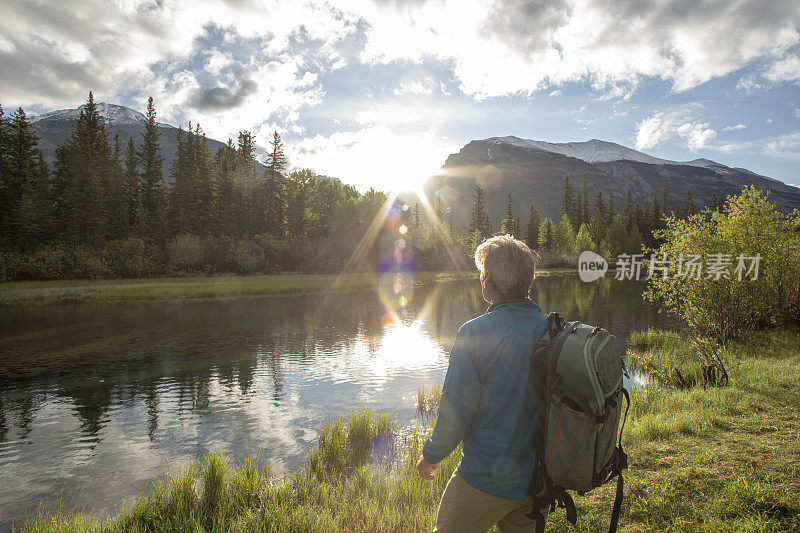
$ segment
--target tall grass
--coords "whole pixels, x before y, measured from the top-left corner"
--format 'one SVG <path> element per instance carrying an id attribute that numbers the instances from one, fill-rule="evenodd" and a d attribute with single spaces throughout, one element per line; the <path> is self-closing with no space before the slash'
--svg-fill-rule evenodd
<path id="1" fill-rule="evenodd" d="M 729 386 L 678 390 L 650 385 L 634 390 L 623 442 L 630 459 L 621 522 L 621 531 L 800 531 L 800 520 L 800 388 L 800 328 L 755 333 L 727 347 L 742 361 Z M 419 479 L 414 466 L 432 426 L 428 421 L 401 430 L 393 416 L 364 409 L 351 412 L 349 417 L 329 420 L 319 432 L 319 438 L 306 466 L 281 479 L 257 468 L 257 460 L 236 465 L 218 451 L 178 473 L 161 478 L 153 489 L 114 517 L 95 517 L 78 512 L 40 513 L 24 526 L 25 532 L 121 531 L 140 532 L 163 531 L 290 531 L 378 531 L 399 532 L 432 530 L 440 495 L 460 458 L 459 449 L 442 462 L 432 483 Z M 604 486 L 576 499 L 579 519 L 574 531 L 584 532 L 606 530 L 613 500 L 613 486 Z M 388 435 L 403 443 L 396 460 L 387 464 L 381 442 Z M 564 510 L 556 510 L 548 519 L 547 532 L 566 531 Z M 433 392 L 426 389 L 417 394 L 427 400 Z"/>
<path id="2" fill-rule="evenodd" d="M 241 276 L 230 275 L 197 276 L 169 278 L 89 280 L 28 281 L 0 283 L 0 304 L 28 301 L 91 300 L 125 300 L 223 297 L 305 292 L 309 291 L 340 290 L 371 287 L 375 285 L 376 273 L 350 273 L 339 275 L 315 274 L 289 274 Z M 419 272 L 416 279 L 421 282 L 453 280 L 474 277 L 473 272 Z"/>

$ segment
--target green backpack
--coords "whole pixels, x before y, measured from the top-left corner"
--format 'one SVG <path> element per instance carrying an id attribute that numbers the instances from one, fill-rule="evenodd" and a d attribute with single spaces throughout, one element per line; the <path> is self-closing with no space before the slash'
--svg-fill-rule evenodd
<path id="1" fill-rule="evenodd" d="M 617 489 L 609 532 L 616 532 L 623 493 L 622 470 L 627 469 L 627 457 L 621 444 L 620 418 L 623 426 L 630 403 L 628 392 L 623 386 L 623 375 L 627 375 L 616 337 L 604 329 L 575 322 L 566 323 L 555 313 L 549 313 L 547 330 L 533 351 L 533 387 L 540 410 L 540 430 L 536 448 L 536 464 L 531 490 L 534 501 L 529 517 L 537 522 L 536 532 L 543 532 L 545 519 L 542 511 L 548 507 L 552 510 L 557 506 L 565 508 L 567 521 L 574 525 L 577 518 L 574 502 L 567 490 L 573 490 L 581 495 L 617 477 Z M 626 401 L 625 415 L 621 417 L 623 396 Z"/>

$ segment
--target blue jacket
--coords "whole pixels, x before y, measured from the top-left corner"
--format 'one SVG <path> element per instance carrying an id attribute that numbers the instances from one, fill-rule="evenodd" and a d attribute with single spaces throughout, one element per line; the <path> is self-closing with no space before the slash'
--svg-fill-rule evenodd
<path id="1" fill-rule="evenodd" d="M 462 459 L 458 467 L 460 475 L 475 488 L 496 496 L 509 499 L 524 499 L 528 496 L 535 460 L 533 443 L 539 417 L 539 410 L 530 384 L 531 380 L 531 359 L 533 348 L 545 331 L 547 320 L 537 303 L 527 300 L 493 306 L 487 313 L 463 324 L 457 334 L 450 356 L 449 365 L 442 390 L 437 420 L 433 432 L 423 447 L 423 457 L 433 465 L 447 457 L 463 439 Z"/>

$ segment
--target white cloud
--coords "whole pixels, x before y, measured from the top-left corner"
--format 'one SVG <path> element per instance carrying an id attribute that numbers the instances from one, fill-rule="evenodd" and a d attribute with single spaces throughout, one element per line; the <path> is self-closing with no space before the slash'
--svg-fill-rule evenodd
<path id="1" fill-rule="evenodd" d="M 750 94 L 759 89 L 763 88 L 764 86 L 756 81 L 753 76 L 744 76 L 737 81 L 736 89 L 744 91 L 748 94 Z"/>
<path id="2" fill-rule="evenodd" d="M 788 55 L 770 64 L 772 65 L 764 72 L 764 77 L 774 83 L 793 82 L 800 85 L 800 56 L 796 55 Z"/>
<path id="3" fill-rule="evenodd" d="M 695 151 L 706 147 L 707 143 L 717 135 L 716 131 L 710 128 L 709 123 L 683 123 L 675 130 L 678 135 L 687 140 L 687 146 L 690 150 Z"/>
<path id="4" fill-rule="evenodd" d="M 668 113 L 658 112 L 649 117 L 637 123 L 635 144 L 637 149 L 642 150 L 652 148 L 664 141 L 676 138 L 683 139 L 686 143 L 687 148 L 692 151 L 696 151 L 708 147 L 708 143 L 717 136 L 717 132 L 706 122 L 700 122 L 694 116 L 694 109 L 698 106 L 690 106 L 686 108 L 679 108 Z"/>
<path id="5" fill-rule="evenodd" d="M 332 44 L 354 33 L 357 18 L 334 8 L 322 0 L 299 3 L 280 0 L 257 2 L 249 0 L 172 0 L 160 2 L 128 0 L 85 0 L 41 3 L 22 0 L 7 0 L 0 18 L 0 34 L 6 44 L 0 47 L 0 70 L 15 74 L 0 77 L 0 93 L 5 101 L 18 102 L 27 106 L 58 107 L 73 107 L 85 100 L 88 89 L 93 89 L 98 100 L 114 101 L 132 89 L 150 87 L 160 83 L 164 71 L 174 73 L 196 52 L 201 39 L 210 37 L 209 31 L 216 29 L 225 34 L 221 44 L 235 43 L 236 38 L 267 42 L 261 53 L 276 56 L 287 50 L 291 37 L 301 31 L 305 39 L 314 41 L 316 53 L 333 55 Z M 233 61 L 225 51 L 213 50 L 202 61 L 208 73 L 216 76 Z M 168 79 L 162 85 L 169 85 L 173 81 Z"/>
<path id="6" fill-rule="evenodd" d="M 557 96 L 561 94 L 561 90 L 557 90 L 559 89 L 555 90 L 554 90 L 549 93 L 549 96 Z"/>
<path id="7" fill-rule="evenodd" d="M 723 128 L 722 127 L 722 131 L 734 131 L 741 130 L 746 128 L 746 125 L 742 124 L 737 124 L 732 126 L 727 126 Z"/>
<path id="8" fill-rule="evenodd" d="M 637 150 L 642 150 L 652 148 L 658 144 L 667 134 L 667 130 L 663 119 L 664 113 L 657 113 L 652 116 L 643 120 L 637 124 L 637 128 L 635 144 Z"/>
<path id="9" fill-rule="evenodd" d="M 800 131 L 795 132 L 775 137 L 764 144 L 764 153 L 775 157 L 796 159 L 800 159 Z"/>
<path id="10" fill-rule="evenodd" d="M 405 82 L 399 87 L 392 92 L 397 96 L 406 94 L 419 95 L 428 95 L 432 94 L 433 90 L 430 84 L 420 81 L 413 81 Z"/>
<path id="11" fill-rule="evenodd" d="M 717 77 L 732 73 L 758 58 L 782 58 L 790 47 L 800 42 L 797 26 L 800 21 L 800 12 L 792 2 L 763 2 L 759 0 L 744 0 L 737 3 L 677 0 L 634 2 L 622 0 L 554 0 L 547 2 L 522 2 L 518 0 L 455 0 L 423 1 L 412 4 L 383 2 L 379 5 L 363 0 L 354 0 L 353 7 L 369 24 L 363 61 L 387 63 L 399 59 L 418 61 L 427 58 L 454 61 L 454 71 L 461 84 L 462 91 L 479 99 L 515 93 L 529 94 L 550 85 L 585 79 L 609 98 L 627 98 L 643 78 L 652 77 L 670 81 L 675 91 L 684 91 Z"/>

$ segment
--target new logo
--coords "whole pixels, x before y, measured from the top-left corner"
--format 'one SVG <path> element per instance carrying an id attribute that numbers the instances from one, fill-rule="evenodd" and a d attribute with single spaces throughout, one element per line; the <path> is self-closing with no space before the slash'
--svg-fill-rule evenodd
<path id="1" fill-rule="evenodd" d="M 580 279 L 585 282 L 592 282 L 604 276 L 608 269 L 608 263 L 603 257 L 591 251 L 583 251 L 580 255 L 578 261 L 578 271 Z"/>

